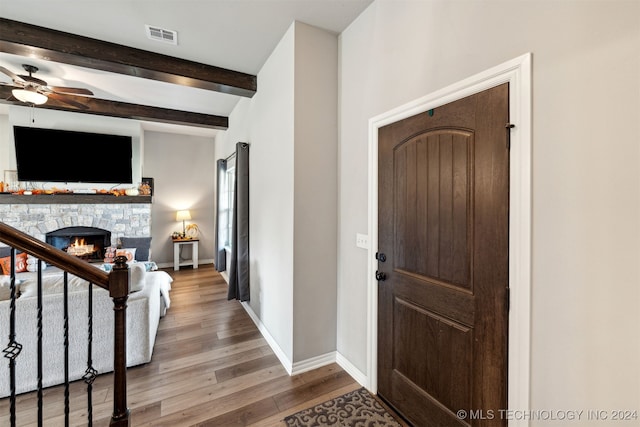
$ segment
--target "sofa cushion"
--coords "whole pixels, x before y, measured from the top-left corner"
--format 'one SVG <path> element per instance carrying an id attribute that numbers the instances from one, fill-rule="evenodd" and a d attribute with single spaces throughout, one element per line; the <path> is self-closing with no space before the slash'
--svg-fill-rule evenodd
<path id="1" fill-rule="evenodd" d="M 53 274 L 43 276 L 42 281 L 42 295 L 56 294 L 60 294 L 64 292 L 64 278 L 62 274 Z M 25 280 L 20 286 L 20 298 L 29 298 L 37 296 L 37 292 L 38 286 L 36 277 L 29 280 Z M 73 275 L 68 275 L 67 288 L 69 293 L 76 292 L 85 292 L 88 288 L 88 282 L 85 280 Z"/>
<path id="2" fill-rule="evenodd" d="M 151 237 L 120 237 L 120 244 L 122 248 L 136 248 L 135 261 L 150 261 L 150 253 Z"/>

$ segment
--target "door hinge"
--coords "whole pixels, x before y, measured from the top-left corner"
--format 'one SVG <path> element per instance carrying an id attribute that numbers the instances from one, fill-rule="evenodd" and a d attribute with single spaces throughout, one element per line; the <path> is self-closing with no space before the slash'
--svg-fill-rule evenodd
<path id="1" fill-rule="evenodd" d="M 507 287 L 506 290 L 506 307 L 508 313 L 510 310 L 510 287 Z"/>

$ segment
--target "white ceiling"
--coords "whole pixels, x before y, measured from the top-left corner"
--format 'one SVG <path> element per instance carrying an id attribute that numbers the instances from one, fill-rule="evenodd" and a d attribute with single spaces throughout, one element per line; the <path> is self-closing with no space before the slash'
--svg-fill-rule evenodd
<path id="1" fill-rule="evenodd" d="M 0 17 L 13 20 L 224 68 L 256 75 L 291 24 L 296 20 L 337 33 L 342 32 L 373 0 L 102 0 L 3 0 L 0 9 Z M 18 74 L 25 74 L 21 64 L 28 63 L 40 68 L 36 76 L 54 86 L 85 87 L 93 91 L 97 98 L 215 115 L 228 116 L 238 101 L 236 96 L 166 83 L 18 56 L 0 52 L 0 65 Z M 178 32 L 178 46 L 147 39 L 145 25 L 156 26 Z M 9 78 L 0 73 L 0 82 L 12 83 Z"/>

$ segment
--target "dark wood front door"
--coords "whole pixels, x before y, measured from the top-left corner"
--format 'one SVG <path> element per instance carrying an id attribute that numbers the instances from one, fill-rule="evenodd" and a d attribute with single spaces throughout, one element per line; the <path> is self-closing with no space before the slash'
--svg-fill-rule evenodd
<path id="1" fill-rule="evenodd" d="M 378 337 L 378 394 L 417 426 L 498 426 L 507 425 L 499 410 L 506 409 L 507 381 L 508 276 L 509 137 L 507 125 L 509 117 L 508 83 L 386 126 L 379 129 L 379 255 L 378 270 L 387 277 L 379 282 Z"/>

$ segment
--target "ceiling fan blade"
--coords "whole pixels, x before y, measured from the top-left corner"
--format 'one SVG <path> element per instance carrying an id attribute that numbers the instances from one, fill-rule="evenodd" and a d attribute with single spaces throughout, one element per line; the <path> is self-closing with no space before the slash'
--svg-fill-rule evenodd
<path id="1" fill-rule="evenodd" d="M 86 95 L 92 96 L 93 94 L 94 96 L 93 92 L 87 89 L 83 88 L 64 87 L 56 86 L 48 86 L 48 87 L 53 93 L 62 94 Z"/>
<path id="2" fill-rule="evenodd" d="M 62 94 L 60 94 L 56 92 L 52 92 L 50 93 L 46 93 L 46 95 L 50 98 L 80 109 L 87 110 L 89 109 L 89 107 L 81 103 L 74 100 L 69 99 Z"/>
<path id="3" fill-rule="evenodd" d="M 9 77 L 15 82 L 25 82 L 25 80 L 23 78 L 7 69 L 4 67 L 0 66 L 0 72 L 1 72 Z"/>

